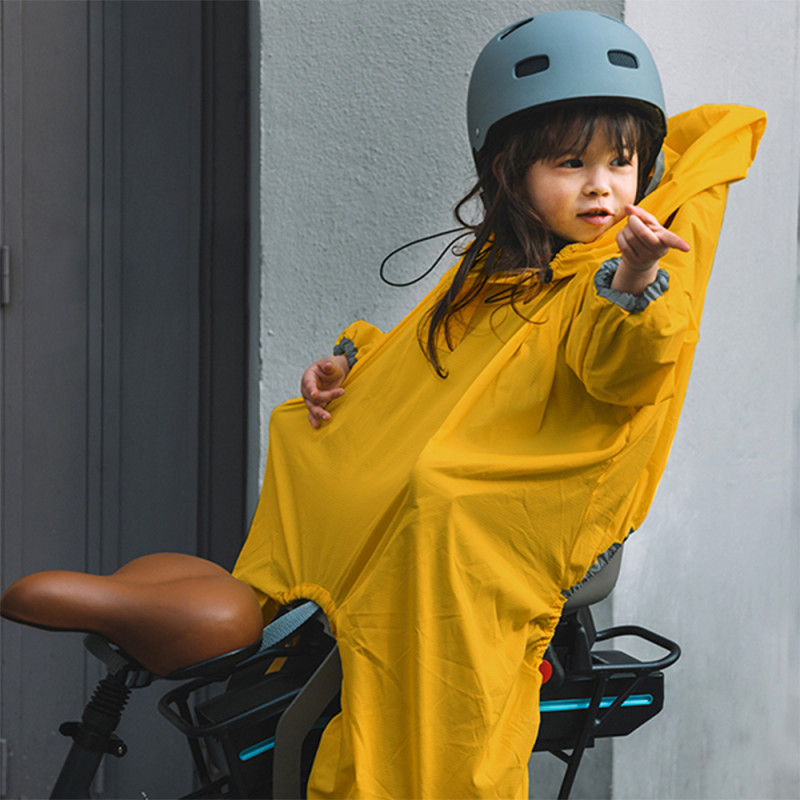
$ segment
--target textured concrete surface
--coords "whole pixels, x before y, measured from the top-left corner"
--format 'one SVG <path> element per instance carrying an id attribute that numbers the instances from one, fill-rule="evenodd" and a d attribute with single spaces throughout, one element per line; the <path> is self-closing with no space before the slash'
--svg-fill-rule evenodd
<path id="1" fill-rule="evenodd" d="M 708 295 L 692 379 L 668 469 L 647 522 L 626 548 L 626 565 L 614 596 L 615 621 L 645 623 L 680 641 L 684 658 L 668 672 L 666 708 L 658 721 L 614 745 L 614 798 L 795 798 L 800 796 L 798 609 L 797 571 L 800 564 L 800 514 L 798 510 L 798 187 L 800 183 L 800 91 L 798 84 L 798 2 L 752 2 L 627 0 L 625 19 L 649 41 L 663 76 L 671 114 L 705 102 L 742 103 L 766 109 L 770 122 L 748 181 L 733 186 Z"/>

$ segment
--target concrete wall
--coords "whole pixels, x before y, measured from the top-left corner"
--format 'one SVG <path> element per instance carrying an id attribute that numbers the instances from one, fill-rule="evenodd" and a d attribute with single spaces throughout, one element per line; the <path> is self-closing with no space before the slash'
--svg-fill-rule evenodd
<path id="1" fill-rule="evenodd" d="M 798 73 L 798 2 L 707 0 L 626 0 L 625 18 L 650 44 L 662 74 L 671 114 L 704 102 L 732 102 L 759 106 L 769 113 L 768 129 L 750 176 L 744 184 L 733 186 L 708 296 L 693 375 L 669 466 L 646 525 L 630 542 L 614 602 L 615 619 L 649 625 L 682 643 L 685 656 L 668 674 L 666 707 L 659 721 L 615 745 L 613 786 L 615 798 L 797 798 L 800 794 L 798 587 L 800 516 L 798 509 L 798 186 L 800 182 L 800 77 Z"/>
<path id="2" fill-rule="evenodd" d="M 388 329 L 431 286 L 434 276 L 408 289 L 392 289 L 379 282 L 378 265 L 387 252 L 410 239 L 450 227 L 452 204 L 470 184 L 471 164 L 464 123 L 465 85 L 475 56 L 492 32 L 532 12 L 571 7 L 589 8 L 625 18 L 650 43 L 661 69 L 671 113 L 702 102 L 741 102 L 767 108 L 772 122 L 749 182 L 734 188 L 707 304 L 701 347 L 671 464 L 646 527 L 630 543 L 615 600 L 615 618 L 648 625 L 682 642 L 686 655 L 669 673 L 667 706 L 661 718 L 614 747 L 613 796 L 636 798 L 774 798 L 798 796 L 798 597 L 794 572 L 798 567 L 797 334 L 798 113 L 797 58 L 798 4 L 797 0 L 735 2 L 636 0 L 598 2 L 503 0 L 261 0 L 260 254 L 260 337 L 254 357 L 260 365 L 255 462 L 263 464 L 267 415 L 275 404 L 295 394 L 304 366 L 329 350 L 339 330 L 359 316 Z M 583 767 L 577 797 L 608 797 L 611 771 L 607 748 Z M 412 277 L 430 264 L 439 248 L 422 244 L 390 266 L 394 277 Z"/>
<path id="3" fill-rule="evenodd" d="M 300 373 L 311 361 L 328 354 L 339 332 L 355 318 L 364 318 L 384 329 L 392 327 L 435 282 L 436 275 L 408 289 L 391 289 L 380 281 L 377 268 L 385 255 L 408 240 L 453 227 L 452 207 L 472 182 L 472 162 L 466 133 L 465 104 L 467 82 L 476 55 L 494 32 L 536 10 L 571 7 L 569 0 L 531 3 L 523 0 L 261 0 L 261 98 L 262 342 L 261 422 L 264 426 L 273 405 L 298 393 Z M 443 245 L 436 243 L 415 248 L 390 266 L 394 277 L 413 277 L 431 263 Z M 581 5 L 621 17 L 622 0 L 595 0 Z"/>

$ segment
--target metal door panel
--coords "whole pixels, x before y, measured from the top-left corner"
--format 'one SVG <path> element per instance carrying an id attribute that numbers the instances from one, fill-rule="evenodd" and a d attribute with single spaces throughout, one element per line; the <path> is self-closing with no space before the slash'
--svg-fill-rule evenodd
<path id="1" fill-rule="evenodd" d="M 200 241 L 214 241 L 219 209 L 204 201 L 215 164 L 213 139 L 203 133 L 214 120 L 206 51 L 215 42 L 216 3 L 2 1 L 2 89 L 0 234 L 11 256 L 11 297 L 0 314 L 0 445 L 0 553 L 3 585 L 29 572 L 52 567 L 107 571 L 141 554 L 163 549 L 210 554 L 216 537 L 228 537 L 215 549 L 230 554 L 242 536 L 244 481 L 229 477 L 219 493 L 213 441 L 237 442 L 227 463 L 242 462 L 244 419 L 215 419 L 204 408 L 244 408 L 244 370 L 234 373 L 243 382 L 220 393 L 211 355 L 227 367 L 245 356 L 243 334 L 217 347 L 213 329 L 231 331 L 245 316 L 245 293 L 221 303 L 212 293 L 217 260 L 230 271 L 232 282 L 246 285 L 244 250 L 218 249 L 210 260 L 200 252 Z M 0 737 L 6 741 L 6 795 L 46 796 L 69 743 L 55 732 L 61 721 L 77 717 L 99 672 L 72 635 L 28 630 L 4 622 L 0 628 Z M 158 687 L 132 699 L 119 733 L 131 746 L 127 758 L 109 764 L 98 788 L 107 796 L 175 797 L 191 788 L 187 746 L 153 709 Z M 213 503 L 199 496 L 200 473 L 205 491 L 218 492 Z M 211 518 L 224 507 L 224 531 Z M 241 4 L 224 2 L 223 16 Z"/>

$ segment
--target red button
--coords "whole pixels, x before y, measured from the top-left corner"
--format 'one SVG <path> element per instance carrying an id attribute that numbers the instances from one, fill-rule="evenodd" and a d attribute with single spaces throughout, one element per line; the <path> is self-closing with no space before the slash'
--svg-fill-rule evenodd
<path id="1" fill-rule="evenodd" d="M 539 665 L 539 669 L 542 675 L 543 680 L 542 681 L 543 684 L 548 682 L 552 676 L 553 668 L 551 664 L 546 660 L 542 660 Z"/>

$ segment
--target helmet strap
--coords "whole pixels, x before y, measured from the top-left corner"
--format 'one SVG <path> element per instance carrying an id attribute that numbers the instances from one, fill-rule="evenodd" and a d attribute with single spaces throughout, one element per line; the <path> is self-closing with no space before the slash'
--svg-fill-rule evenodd
<path id="1" fill-rule="evenodd" d="M 658 155 L 655 162 L 647 185 L 640 199 L 642 199 L 653 191 L 654 191 L 662 179 L 665 169 L 665 156 L 663 150 L 661 150 Z"/>

